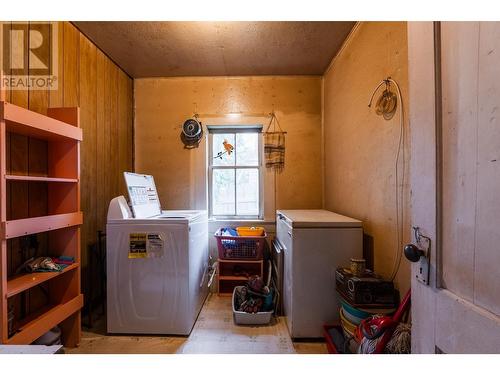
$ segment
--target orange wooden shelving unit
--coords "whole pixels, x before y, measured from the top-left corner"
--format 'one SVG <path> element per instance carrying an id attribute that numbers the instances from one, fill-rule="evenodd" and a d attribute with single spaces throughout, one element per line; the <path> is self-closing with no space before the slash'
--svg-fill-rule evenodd
<path id="1" fill-rule="evenodd" d="M 232 296 L 232 293 L 235 286 L 241 286 L 246 284 L 249 278 L 249 277 L 241 275 L 234 275 L 235 266 L 239 267 L 242 270 L 246 270 L 249 275 L 258 275 L 263 277 L 263 260 L 261 259 L 254 260 L 244 259 L 224 259 L 218 258 L 218 296 Z"/>
<path id="2" fill-rule="evenodd" d="M 80 226 L 83 222 L 83 217 L 80 207 L 80 143 L 82 139 L 82 131 L 79 125 L 79 108 L 49 108 L 46 116 L 3 101 L 0 101 L 0 235 L 1 243 L 0 266 L 0 344 L 29 344 L 56 325 L 61 327 L 63 345 L 70 347 L 78 345 L 81 333 L 81 323 L 80 310 L 83 305 L 80 281 Z M 9 275 L 7 265 L 9 261 L 7 252 L 8 242 L 25 235 L 40 234 L 47 231 L 48 256 L 74 256 L 75 263 L 67 267 L 61 272 L 55 272 Z M 18 175 L 7 172 L 7 134 L 16 134 L 44 141 L 47 145 L 47 175 Z M 8 195 L 13 188 L 9 183 L 46 184 L 46 215 L 33 217 L 9 218 L 7 209 Z M 9 300 L 39 285 L 44 285 L 48 293 L 48 302 L 42 307 L 22 317 L 14 318 L 14 329 L 9 332 L 8 319 Z"/>

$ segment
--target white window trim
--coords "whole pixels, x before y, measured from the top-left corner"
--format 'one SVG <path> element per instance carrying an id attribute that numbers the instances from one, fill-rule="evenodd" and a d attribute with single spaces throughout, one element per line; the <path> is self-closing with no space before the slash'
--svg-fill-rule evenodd
<path id="1" fill-rule="evenodd" d="M 263 139 L 262 133 L 263 125 L 211 125 L 206 128 L 208 128 L 208 154 L 207 183 L 209 218 L 217 220 L 235 220 L 239 221 L 252 220 L 264 220 L 264 215 L 264 168 L 263 164 L 264 160 Z M 259 215 L 213 215 L 212 198 L 212 191 L 213 169 L 255 169 L 259 170 Z M 258 164 L 255 166 L 214 166 L 213 163 L 214 158 L 213 151 L 213 133 L 233 134 L 246 132 L 258 133 L 258 146 L 259 150 L 258 157 Z M 235 190 L 235 211 L 237 207 L 236 192 Z M 236 180 L 235 182 L 235 188 L 236 190 Z"/>

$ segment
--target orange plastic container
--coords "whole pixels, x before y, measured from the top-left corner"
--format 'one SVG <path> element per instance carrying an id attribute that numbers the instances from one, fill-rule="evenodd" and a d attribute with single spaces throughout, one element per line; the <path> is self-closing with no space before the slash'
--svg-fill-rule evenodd
<path id="1" fill-rule="evenodd" d="M 265 232 L 264 228 L 262 227 L 237 227 L 236 230 L 239 236 L 264 236 Z"/>

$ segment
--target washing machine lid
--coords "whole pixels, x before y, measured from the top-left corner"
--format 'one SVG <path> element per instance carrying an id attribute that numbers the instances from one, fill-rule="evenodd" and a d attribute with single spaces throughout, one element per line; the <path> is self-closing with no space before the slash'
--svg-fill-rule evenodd
<path id="1" fill-rule="evenodd" d="M 192 221 L 207 216 L 207 210 L 163 210 L 161 214 L 157 218 L 161 220 L 183 220 Z"/>
<path id="2" fill-rule="evenodd" d="M 315 209 L 311 210 L 278 210 L 277 214 L 279 218 L 280 214 L 292 227 L 297 228 L 333 227 L 350 228 L 361 227 L 362 223 L 361 221 L 329 211 L 320 209 Z"/>
<path id="3" fill-rule="evenodd" d="M 123 172 L 131 206 L 134 217 L 138 219 L 154 217 L 161 214 L 161 206 L 154 180 L 153 176 L 151 175 L 140 174 L 128 172 Z"/>
<path id="4" fill-rule="evenodd" d="M 168 224 L 187 224 L 200 221 L 208 221 L 207 211 L 203 210 L 164 210 L 157 216 L 146 218 L 136 218 L 131 216 L 117 217 L 112 217 L 108 216 L 107 224 L 121 224 L 119 225 L 128 224 Z"/>

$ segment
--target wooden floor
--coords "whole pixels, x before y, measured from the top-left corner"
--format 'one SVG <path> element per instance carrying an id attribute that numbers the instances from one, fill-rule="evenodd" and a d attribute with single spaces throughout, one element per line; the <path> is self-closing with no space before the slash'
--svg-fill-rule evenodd
<path id="1" fill-rule="evenodd" d="M 83 331 L 81 343 L 78 348 L 66 348 L 66 353 L 105 354 L 144 353 L 148 354 L 159 353 L 197 353 L 201 354 L 210 353 L 228 353 L 249 354 L 286 353 L 323 354 L 327 352 L 325 342 L 292 342 L 283 317 L 276 318 L 269 326 L 252 327 L 235 325 L 232 318 L 231 299 L 227 297 L 220 297 L 216 295 L 210 295 L 207 300 L 189 337 L 165 336 L 141 336 L 105 335 L 104 320 L 90 331 Z"/>

